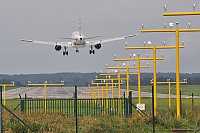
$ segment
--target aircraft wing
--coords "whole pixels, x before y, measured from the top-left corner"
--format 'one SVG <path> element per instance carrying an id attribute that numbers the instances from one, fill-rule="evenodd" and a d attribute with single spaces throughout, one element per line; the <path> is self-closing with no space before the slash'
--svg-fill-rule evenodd
<path id="1" fill-rule="evenodd" d="M 100 44 L 113 41 L 121 40 L 131 37 L 137 36 L 137 34 L 133 34 L 135 35 L 131 35 L 119 37 L 106 39 L 98 40 L 90 41 L 86 41 L 86 44 L 90 46 L 91 45 L 95 45 L 100 43 Z"/>
<path id="2" fill-rule="evenodd" d="M 71 47 L 71 42 L 60 42 L 46 41 L 39 41 L 33 40 L 19 39 L 24 42 L 28 42 L 38 44 L 42 44 L 51 45 L 55 45 L 53 46 L 57 45 L 64 46 Z"/>

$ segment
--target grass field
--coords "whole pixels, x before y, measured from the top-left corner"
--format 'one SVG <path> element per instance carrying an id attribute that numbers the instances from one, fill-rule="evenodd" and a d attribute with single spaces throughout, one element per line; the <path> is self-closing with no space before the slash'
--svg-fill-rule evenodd
<path id="1" fill-rule="evenodd" d="M 200 96 L 200 86 L 198 85 L 180 85 L 180 89 L 182 94 L 185 95 L 189 95 L 191 96 L 193 92 L 194 97 L 195 96 Z M 157 85 L 157 93 L 166 94 L 168 94 L 168 85 Z M 150 86 L 141 86 L 141 91 L 144 92 L 151 92 L 152 87 Z M 175 85 L 171 85 L 171 94 L 176 94 L 176 89 L 175 91 L 176 86 Z M 130 90 L 135 90 L 136 92 L 138 88 L 137 87 L 137 86 L 130 86 Z M 124 89 L 125 89 L 124 85 L 123 88 Z"/>
<path id="2" fill-rule="evenodd" d="M 136 111 L 138 110 L 133 109 L 132 116 L 128 118 L 119 116 L 115 116 L 105 115 L 97 117 L 91 116 L 84 116 L 78 118 L 78 129 L 80 133 L 152 133 L 152 124 L 151 113 L 152 107 L 151 98 L 141 98 L 141 102 L 145 104 L 146 110 L 144 111 L 149 117 L 143 117 Z M 200 106 L 200 98 L 195 98 L 193 102 L 194 102 L 194 106 L 192 106 L 192 99 L 189 98 L 181 99 L 182 104 L 181 113 L 181 120 L 177 119 L 176 114 L 176 99 L 171 97 L 171 108 L 168 107 L 168 98 L 157 98 L 157 114 L 155 118 L 155 125 L 156 133 L 163 133 L 168 132 L 173 129 L 190 129 L 194 131 L 200 127 L 200 112 L 199 114 Z M 44 112 L 38 113 L 28 114 L 24 114 L 20 112 L 20 108 L 13 112 L 16 114 L 35 130 L 40 133 L 75 133 L 75 118 L 72 116 L 68 116 L 65 114 L 56 114 L 58 113 L 50 114 L 45 114 Z M 23 133 L 32 132 L 29 130 L 15 118 L 10 114 L 7 111 L 3 110 L 3 124 L 4 132 L 11 133 L 16 133 L 14 132 Z M 183 95 L 191 95 L 192 92 L 196 96 L 200 96 L 200 86 L 192 86 L 184 85 L 180 87 Z M 20 103 L 20 99 L 7 99 L 6 106 L 12 110 Z M 157 86 L 157 92 L 165 94 L 168 93 L 168 86 Z M 151 92 L 151 86 L 142 86 L 141 89 L 143 91 Z M 171 86 L 171 93 L 175 94 L 175 86 Z M 133 104 L 137 104 L 138 98 L 133 98 Z M 132 90 L 137 90 L 137 87 L 131 87 Z"/>
<path id="3" fill-rule="evenodd" d="M 103 132 L 108 133 L 121 133 L 125 132 L 132 133 L 142 133 L 151 132 L 152 128 L 151 113 L 151 98 L 143 98 L 141 102 L 146 104 L 146 109 L 144 112 L 150 117 L 141 117 L 137 111 L 137 110 L 133 109 L 133 113 L 132 117 L 128 118 L 117 116 L 104 115 L 97 117 L 91 116 L 79 117 L 78 121 L 79 128 L 78 128 L 81 133 L 99 133 Z M 176 118 L 176 103 L 175 99 L 172 99 L 172 106 L 170 109 L 168 106 L 168 99 L 164 98 L 157 99 L 158 104 L 157 111 L 157 115 L 155 119 L 156 127 L 156 132 L 162 132 L 160 133 L 166 132 L 171 129 L 197 129 L 200 125 L 200 115 L 199 111 L 200 107 L 200 99 L 194 99 L 194 106 L 192 110 L 191 99 L 182 99 L 182 113 L 181 111 L 182 116 L 179 122 Z M 46 114 L 43 112 L 39 113 L 35 113 L 27 115 L 27 114 L 20 113 L 19 109 L 13 112 L 18 115 L 22 119 L 29 125 L 36 130 L 41 133 L 45 132 L 52 133 L 56 132 L 59 133 L 71 133 L 75 132 L 75 120 L 73 116 L 68 116 L 65 114 L 56 114 L 58 113 L 50 114 Z M 4 110 L 3 112 L 3 116 L 4 130 L 7 132 L 20 132 L 25 133 L 30 131 L 15 118 Z M 12 102 L 11 110 L 20 102 L 16 99 L 11 99 L 6 103 L 10 106 Z M 137 98 L 133 98 L 133 103 L 137 103 Z"/>

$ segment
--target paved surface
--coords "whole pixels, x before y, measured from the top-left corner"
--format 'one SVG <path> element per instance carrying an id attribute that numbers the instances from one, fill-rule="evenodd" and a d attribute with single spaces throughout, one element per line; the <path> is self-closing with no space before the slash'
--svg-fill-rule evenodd
<path id="1" fill-rule="evenodd" d="M 15 98 L 19 98 L 19 94 L 24 98 L 26 92 L 28 98 L 43 98 L 44 96 L 44 91 L 43 87 L 22 87 L 20 88 L 14 89 L 6 91 L 6 98 L 8 99 Z M 47 98 L 72 98 L 73 96 L 74 91 L 74 87 L 47 87 Z M 85 87 L 78 87 L 78 96 L 85 97 L 87 97 L 87 94 L 85 94 L 82 92 L 88 91 L 92 91 L 95 89 L 88 89 Z M 152 95 L 151 93 L 147 92 L 141 92 L 141 97 L 151 97 Z M 157 98 L 167 98 L 168 96 L 168 94 L 158 94 L 157 92 Z M 134 97 L 138 97 L 138 91 L 132 91 L 132 96 Z M 117 96 L 118 98 L 118 94 L 117 87 L 114 92 L 116 98 Z M 186 95 L 182 95 L 182 98 L 191 98 L 191 96 Z M 121 92 L 121 96 L 122 98 L 124 91 L 125 93 L 125 89 L 122 89 Z M 112 92 L 113 91 L 109 90 L 109 97 L 112 97 Z M 171 98 L 175 98 L 177 96 L 172 94 L 171 93 Z M 194 96 L 194 98 L 200 98 L 200 97 Z"/>

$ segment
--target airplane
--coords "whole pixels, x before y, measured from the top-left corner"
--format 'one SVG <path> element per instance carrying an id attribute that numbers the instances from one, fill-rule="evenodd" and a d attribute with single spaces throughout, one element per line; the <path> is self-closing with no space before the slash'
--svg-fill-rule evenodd
<path id="1" fill-rule="evenodd" d="M 88 46 L 90 47 L 89 54 L 95 54 L 95 52 L 94 48 L 99 49 L 101 48 L 101 44 L 104 43 L 119 40 L 125 39 L 130 37 L 137 36 L 137 34 L 124 36 L 120 37 L 106 39 L 102 39 L 98 40 L 90 41 L 88 39 L 96 38 L 101 36 L 88 37 L 88 38 L 84 36 L 81 32 L 81 26 L 80 26 L 78 31 L 73 32 L 71 38 L 61 38 L 64 39 L 69 39 L 72 41 L 66 42 L 60 42 L 44 41 L 31 40 L 21 39 L 20 40 L 24 42 L 27 42 L 39 44 L 44 44 L 51 45 L 55 46 L 55 50 L 58 51 L 59 51 L 63 48 L 62 47 L 64 48 L 63 55 L 64 56 L 69 54 L 67 50 L 68 47 L 71 47 L 76 49 L 76 53 L 80 52 L 79 51 L 79 48 L 85 48 L 83 47 Z"/>

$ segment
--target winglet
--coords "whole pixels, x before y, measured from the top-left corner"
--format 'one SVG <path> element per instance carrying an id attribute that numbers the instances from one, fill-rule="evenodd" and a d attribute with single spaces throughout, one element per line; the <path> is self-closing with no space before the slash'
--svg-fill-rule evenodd
<path id="1" fill-rule="evenodd" d="M 136 36 L 139 34 L 133 34 L 135 35 L 130 35 L 124 37 L 126 38 Z"/>
<path id="2" fill-rule="evenodd" d="M 30 40 L 20 39 L 20 41 L 29 42 L 33 42 L 33 40 Z"/>

